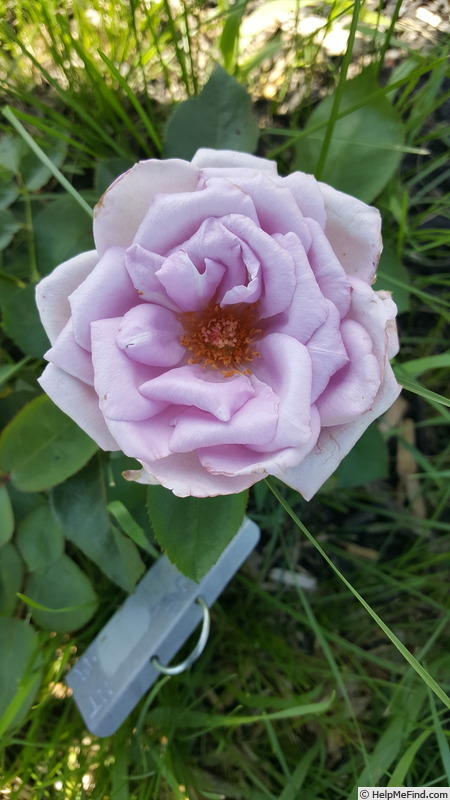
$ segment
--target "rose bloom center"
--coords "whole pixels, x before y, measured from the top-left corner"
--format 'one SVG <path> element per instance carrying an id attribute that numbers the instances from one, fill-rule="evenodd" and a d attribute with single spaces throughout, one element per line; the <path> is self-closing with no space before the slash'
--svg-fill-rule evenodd
<path id="1" fill-rule="evenodd" d="M 206 368 L 221 369 L 224 377 L 230 377 L 234 374 L 252 374 L 247 365 L 260 355 L 254 347 L 254 340 L 263 333 L 257 326 L 259 317 L 257 303 L 236 305 L 231 307 L 221 308 L 219 304 L 213 302 L 200 311 L 194 312 L 184 312 L 179 318 L 185 330 L 180 342 L 192 355 L 189 359 L 188 364 L 200 364 Z"/>

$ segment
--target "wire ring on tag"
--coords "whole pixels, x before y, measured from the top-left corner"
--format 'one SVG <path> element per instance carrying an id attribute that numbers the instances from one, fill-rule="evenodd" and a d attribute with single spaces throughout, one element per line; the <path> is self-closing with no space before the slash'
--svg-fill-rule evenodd
<path id="1" fill-rule="evenodd" d="M 158 656 L 153 656 L 150 661 L 154 667 L 163 674 L 172 676 L 180 674 L 187 669 L 199 658 L 205 647 L 208 639 L 210 627 L 210 615 L 208 607 L 203 597 L 199 596 L 195 602 L 201 606 L 203 610 L 203 621 L 202 628 L 199 639 L 196 646 L 190 654 L 183 662 L 173 666 L 163 666 L 159 661 Z"/>

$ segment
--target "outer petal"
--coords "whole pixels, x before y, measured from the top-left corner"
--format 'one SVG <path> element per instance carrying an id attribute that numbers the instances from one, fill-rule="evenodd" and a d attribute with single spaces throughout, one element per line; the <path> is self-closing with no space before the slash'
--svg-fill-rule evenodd
<path id="1" fill-rule="evenodd" d="M 42 322 L 51 343 L 54 344 L 55 340 L 70 318 L 71 312 L 68 297 L 86 278 L 92 271 L 98 262 L 99 258 L 97 252 L 94 250 L 80 254 L 58 266 L 53 272 L 42 280 L 36 287 L 36 302 Z"/>
<path id="2" fill-rule="evenodd" d="M 89 351 L 91 344 L 90 326 L 91 322 L 104 318 L 112 318 L 124 314 L 132 307 L 137 306 L 140 302 L 140 298 L 125 268 L 125 254 L 122 248 L 115 247 L 108 250 L 88 277 L 70 296 L 70 304 L 72 311 L 75 341 Z"/>
<path id="3" fill-rule="evenodd" d="M 349 280 L 341 264 L 337 258 L 326 236 L 318 224 L 312 220 L 308 220 L 312 236 L 312 244 L 308 254 L 308 258 L 318 284 L 324 296 L 333 303 L 338 310 L 342 319 L 346 314 L 350 306 L 351 296 Z"/>
<path id="4" fill-rule="evenodd" d="M 99 408 L 98 396 L 92 387 L 75 378 L 53 364 L 49 364 L 39 379 L 39 383 L 52 400 L 69 416 L 104 450 L 120 450 L 119 446 L 107 428 L 104 418 Z"/>
<path id="5" fill-rule="evenodd" d="M 94 385 L 94 374 L 91 353 L 78 345 L 74 339 L 73 326 L 71 318 L 58 337 L 53 347 L 46 352 L 44 356 L 47 360 L 71 375 L 85 383 L 92 386 Z"/>
<path id="6" fill-rule="evenodd" d="M 253 474 L 257 476 L 256 480 L 260 480 L 268 475 L 274 475 L 284 480 L 284 475 L 290 467 L 294 467 L 306 457 L 316 443 L 320 432 L 320 418 L 316 407 L 312 406 L 310 410 L 311 428 L 310 442 L 301 444 L 297 447 L 288 447 L 272 452 L 256 452 L 252 448 L 239 445 L 225 445 L 221 447 L 198 449 L 198 454 L 200 461 L 210 472 L 232 476 L 237 475 L 248 475 Z"/>
<path id="7" fill-rule="evenodd" d="M 390 364 L 386 364 L 385 379 L 371 409 L 358 419 L 348 424 L 323 429 L 315 447 L 309 455 L 297 466 L 287 471 L 283 478 L 284 482 L 301 493 L 305 499 L 310 500 L 332 473 L 362 435 L 369 425 L 373 421 L 387 410 L 393 403 L 400 393 L 401 389 L 396 380 Z"/>
<path id="8" fill-rule="evenodd" d="M 319 183 L 325 203 L 327 218 L 325 233 L 335 253 L 348 275 L 354 275 L 369 283 L 373 282 L 382 248 L 381 231 L 381 218 L 379 212 L 374 208 L 351 196 L 336 190 L 328 185 Z"/>
<path id="9" fill-rule="evenodd" d="M 132 243 L 135 233 L 152 203 L 156 194 L 168 194 L 194 191 L 198 181 L 198 170 L 188 162 L 178 159 L 150 160 L 139 162 L 115 181 L 104 194 L 94 209 L 94 237 L 97 249 L 101 256 L 109 247 L 116 245 L 127 247 Z"/>
<path id="10" fill-rule="evenodd" d="M 288 188 L 294 197 L 298 206 L 304 217 L 316 220 L 324 230 L 326 222 L 326 213 L 324 205 L 324 200 L 318 183 L 314 176 L 297 171 L 281 179 L 281 186 Z"/>
<path id="11" fill-rule="evenodd" d="M 140 483 L 153 485 L 157 483 L 161 484 L 172 491 L 176 495 L 182 497 L 190 496 L 203 497 L 232 494 L 242 491 L 261 479 L 262 475 L 247 475 L 232 477 L 216 474 L 212 474 L 202 467 L 195 453 L 173 455 L 148 464 L 143 462 L 143 469 L 138 471 L 127 471 L 123 476 L 129 480 L 135 480 Z"/>
<path id="12" fill-rule="evenodd" d="M 351 308 L 348 316 L 361 324 L 369 333 L 373 342 L 373 351 L 382 366 L 386 352 L 388 360 L 398 352 L 399 347 L 395 319 L 397 308 L 391 297 L 390 292 L 380 291 L 376 292 L 364 282 L 355 278 L 350 279 L 352 288 L 352 299 Z"/>
<path id="13" fill-rule="evenodd" d="M 371 338 L 365 329 L 358 323 L 353 320 L 345 319 L 341 326 L 341 334 L 349 359 L 348 363 L 332 376 L 325 390 L 317 400 L 317 405 L 323 426 L 334 426 L 344 424 L 357 419 L 371 408 L 381 384 L 381 368 L 379 362 L 373 352 L 373 344 Z"/>
<path id="14" fill-rule="evenodd" d="M 328 300 L 328 316 L 324 323 L 316 330 L 306 345 L 311 358 L 312 366 L 312 379 L 311 400 L 314 404 L 325 389 L 332 375 L 346 365 L 349 360 L 340 331 L 340 316 L 334 305 Z"/>
<path id="15" fill-rule="evenodd" d="M 248 154 L 229 150 L 217 150 L 206 148 L 200 148 L 192 159 L 191 163 L 196 167 L 200 169 L 217 167 L 222 168 L 246 168 L 269 171 L 275 175 L 277 174 L 277 166 L 275 162 Z"/>
<path id="16" fill-rule="evenodd" d="M 171 453 L 169 442 L 173 429 L 171 422 L 174 411 L 172 407 L 149 419 L 137 420 L 117 420 L 108 419 L 108 426 L 123 452 L 130 457 L 150 464 L 154 461 L 168 457 Z"/>

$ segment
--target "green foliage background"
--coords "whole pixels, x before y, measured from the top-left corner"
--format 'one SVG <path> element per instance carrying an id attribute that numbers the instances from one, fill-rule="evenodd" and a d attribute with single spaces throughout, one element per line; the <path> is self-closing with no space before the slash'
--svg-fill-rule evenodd
<path id="1" fill-rule="evenodd" d="M 450 83 L 447 35 L 433 36 L 431 46 L 414 48 L 402 41 L 404 4 L 396 1 L 385 14 L 377 2 L 268 0 L 256 3 L 134 2 L 43 0 L 2 3 L 0 7 L 0 92 L 3 109 L 0 140 L 0 642 L 0 796 L 43 798 L 239 798 L 356 797 L 357 785 L 450 785 L 450 752 L 443 718 L 448 705 L 448 476 L 448 353 L 444 330 L 449 318 L 449 181 L 448 168 Z M 300 168 L 381 208 L 385 246 L 375 288 L 391 289 L 398 305 L 402 348 L 394 369 L 406 392 L 394 415 L 372 426 L 310 505 L 275 481 L 257 484 L 248 496 L 184 502 L 159 488 L 124 482 L 121 472 L 137 465 L 120 454 L 104 454 L 41 393 L 37 380 L 48 344 L 34 305 L 34 284 L 64 259 L 93 247 L 91 209 L 110 182 L 139 158 L 170 156 L 189 158 L 199 146 L 235 148 L 277 159 L 281 174 Z M 213 608 L 213 631 L 205 653 L 189 674 L 159 681 L 116 735 L 102 741 L 88 735 L 63 683 L 65 673 L 163 549 L 186 572 L 198 580 L 238 528 L 245 507 L 262 529 L 262 546 Z M 325 35 L 343 25 L 346 35 L 341 54 L 330 56 Z M 316 31 L 305 34 L 299 22 L 310 11 L 319 21 Z"/>

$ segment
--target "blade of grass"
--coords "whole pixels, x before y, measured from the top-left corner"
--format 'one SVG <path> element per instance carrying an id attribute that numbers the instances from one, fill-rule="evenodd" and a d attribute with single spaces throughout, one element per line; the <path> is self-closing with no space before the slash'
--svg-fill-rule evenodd
<path id="1" fill-rule="evenodd" d="M 360 0 L 354 0 L 353 13 L 346 50 L 340 70 L 338 84 L 335 92 L 332 106 L 326 128 L 323 141 L 318 160 L 316 170 L 316 176 L 319 181 L 323 173 L 334 128 L 338 118 L 339 108 L 345 87 L 348 69 L 352 56 L 360 10 Z"/>
<path id="2" fill-rule="evenodd" d="M 93 129 L 102 141 L 106 144 L 121 157 L 126 158 L 131 154 L 123 148 L 106 132 L 105 127 L 97 123 L 91 113 L 80 103 L 76 101 L 72 91 L 62 89 L 57 82 L 32 54 L 13 32 L 10 27 L 4 23 L 0 25 L 0 29 L 6 31 L 5 36 L 11 39 L 20 47 L 24 54 L 40 72 L 45 80 L 51 85 L 62 99 L 66 106 L 76 113 L 88 127 Z"/>
<path id="3" fill-rule="evenodd" d="M 344 117 L 380 98 L 383 97 L 391 91 L 403 86 L 408 79 L 402 78 L 397 81 L 389 85 L 383 87 L 369 95 L 365 99 L 360 101 L 337 113 L 335 121 Z M 287 142 L 271 150 L 267 155 L 268 158 L 274 158 L 288 148 L 301 139 L 323 129 L 328 123 L 324 121 L 310 127 L 305 127 L 299 131 L 292 130 Z M 417 79 L 435 68 L 436 66 L 446 62 L 446 58 L 439 58 L 432 62 L 416 69 L 409 75 Z"/>
<path id="4" fill-rule="evenodd" d="M 179 44 L 179 26 L 175 24 L 169 0 L 163 0 L 163 6 L 167 16 L 168 26 L 175 51 L 177 61 L 181 71 L 182 78 L 187 94 L 190 95 L 191 93 L 189 77 L 187 72 L 185 54 Z"/>
<path id="5" fill-rule="evenodd" d="M 377 74 L 379 75 L 383 67 L 386 53 L 389 47 L 393 35 L 395 31 L 395 27 L 397 23 L 402 5 L 403 5 L 403 0 L 397 0 L 396 4 L 391 15 L 391 20 L 388 28 L 383 37 L 383 43 L 378 56 Z"/>
<path id="6" fill-rule="evenodd" d="M 138 524 L 122 502 L 117 499 L 108 504 L 108 510 L 126 534 L 139 546 L 155 558 L 159 558 L 160 554 L 154 546 L 150 543 L 145 535 L 143 528 Z"/>
<path id="7" fill-rule="evenodd" d="M 429 729 L 422 732 L 409 746 L 398 762 L 391 776 L 387 785 L 389 787 L 394 787 L 403 786 L 408 772 L 413 763 L 418 751 L 433 731 Z"/>
<path id="8" fill-rule="evenodd" d="M 402 370 L 401 365 L 397 365 L 394 369 L 396 377 L 403 388 L 426 399 L 443 405 L 450 408 L 450 400 L 442 395 L 423 387 L 417 382 L 413 380 Z"/>
<path id="9" fill-rule="evenodd" d="M 289 504 L 274 484 L 270 478 L 265 479 L 272 492 L 279 501 L 287 513 L 325 560 L 330 567 L 363 607 L 389 639 L 397 650 L 442 702 L 450 709 L 450 698 L 439 685 L 403 644 L 346 578 L 323 549 L 303 523 L 302 523 Z"/>
<path id="10" fill-rule="evenodd" d="M 317 743 L 308 749 L 298 763 L 292 775 L 279 797 L 279 800 L 299 800 L 299 791 L 303 785 L 309 772 L 311 764 L 320 752 L 322 744 L 321 742 L 315 742 Z"/>
<path id="11" fill-rule="evenodd" d="M 127 82 L 107 56 L 99 50 L 99 55 L 126 94 L 139 116 L 144 125 L 146 130 L 154 144 L 159 154 L 162 152 L 162 142 L 157 132 L 147 114 L 135 94 L 130 87 Z"/>
<path id="12" fill-rule="evenodd" d="M 432 692 L 428 690 L 429 699 L 435 734 L 437 741 L 442 763 L 446 776 L 448 785 L 450 786 L 450 750 L 444 730 L 441 721 L 437 712 L 435 700 Z"/>
<path id="13" fill-rule="evenodd" d="M 2 113 L 44 165 L 46 166 L 61 185 L 76 201 L 91 218 L 93 217 L 93 210 L 73 186 L 36 143 L 23 126 L 15 116 L 13 110 L 8 106 L 2 110 Z"/>
<path id="14" fill-rule="evenodd" d="M 96 157 L 96 153 L 88 147 L 75 139 L 68 134 L 66 134 L 59 130 L 55 126 L 47 125 L 41 118 L 23 112 L 18 109 L 14 109 L 14 113 L 16 118 L 28 123 L 47 135 L 51 136 L 56 139 L 64 142 L 76 149 L 92 157 Z"/>

